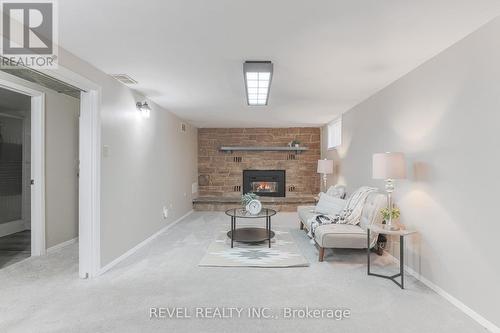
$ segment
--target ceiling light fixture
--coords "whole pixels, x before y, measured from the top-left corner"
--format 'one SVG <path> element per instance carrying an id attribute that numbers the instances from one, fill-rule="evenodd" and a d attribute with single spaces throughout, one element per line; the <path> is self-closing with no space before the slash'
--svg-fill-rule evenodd
<path id="1" fill-rule="evenodd" d="M 141 115 L 145 118 L 149 118 L 150 116 L 151 109 L 149 105 L 145 102 L 142 103 L 137 101 L 136 106 Z"/>
<path id="2" fill-rule="evenodd" d="M 264 106 L 268 104 L 269 98 L 270 87 L 273 74 L 273 63 L 270 61 L 246 61 L 243 65 L 247 102 L 248 106 Z"/>

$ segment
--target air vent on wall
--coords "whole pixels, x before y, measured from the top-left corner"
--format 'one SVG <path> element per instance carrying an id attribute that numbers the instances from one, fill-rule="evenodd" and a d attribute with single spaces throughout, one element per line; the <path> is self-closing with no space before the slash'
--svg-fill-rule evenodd
<path id="1" fill-rule="evenodd" d="M 120 82 L 127 85 L 133 84 L 137 84 L 138 82 L 126 74 L 111 74 L 111 76 Z"/>

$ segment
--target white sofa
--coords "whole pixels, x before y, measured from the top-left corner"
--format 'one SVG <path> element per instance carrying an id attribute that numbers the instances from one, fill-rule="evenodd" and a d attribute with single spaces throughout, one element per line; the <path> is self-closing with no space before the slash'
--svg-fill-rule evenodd
<path id="1" fill-rule="evenodd" d="M 366 226 L 376 223 L 382 223 L 382 218 L 380 212 L 381 209 L 387 206 L 387 199 L 386 195 L 379 193 L 370 193 L 366 200 L 362 212 L 361 220 L 358 225 L 340 224 L 328 224 L 317 227 L 315 231 L 314 239 L 319 248 L 319 262 L 323 261 L 324 251 L 325 248 L 342 248 L 365 249 L 367 246 L 367 231 Z M 315 215 L 314 210 L 315 206 L 298 206 L 298 214 L 300 221 L 300 229 L 310 229 L 310 221 L 312 216 Z M 375 245 L 378 235 L 371 232 L 370 243 L 370 248 Z"/>

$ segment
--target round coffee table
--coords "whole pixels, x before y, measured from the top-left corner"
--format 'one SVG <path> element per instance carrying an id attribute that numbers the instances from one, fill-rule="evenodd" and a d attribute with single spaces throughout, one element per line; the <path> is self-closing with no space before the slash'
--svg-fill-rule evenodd
<path id="1" fill-rule="evenodd" d="M 276 235 L 271 229 L 271 217 L 277 214 L 275 210 L 268 208 L 263 208 L 259 214 L 253 215 L 242 208 L 233 208 L 235 209 L 230 209 L 225 212 L 231 219 L 231 229 L 227 234 L 231 241 L 231 248 L 233 248 L 234 241 L 248 243 L 260 243 L 268 240 L 269 249 L 271 246 L 271 239 Z M 263 217 L 266 221 L 266 228 L 252 227 L 236 228 L 236 223 L 237 219 L 259 219 Z"/>

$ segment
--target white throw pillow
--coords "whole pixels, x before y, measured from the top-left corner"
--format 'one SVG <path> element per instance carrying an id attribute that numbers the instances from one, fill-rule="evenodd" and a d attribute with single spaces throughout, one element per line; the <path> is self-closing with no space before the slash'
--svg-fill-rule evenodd
<path id="1" fill-rule="evenodd" d="M 320 198 L 315 208 L 315 213 L 322 214 L 334 215 L 340 212 L 344 208 L 346 204 L 346 200 L 335 197 L 330 196 L 324 193 L 320 193 Z"/>
<path id="2" fill-rule="evenodd" d="M 342 198 L 344 197 L 346 191 L 346 187 L 342 185 L 333 185 L 335 186 L 330 186 L 327 191 L 326 194 L 333 197 Z"/>

